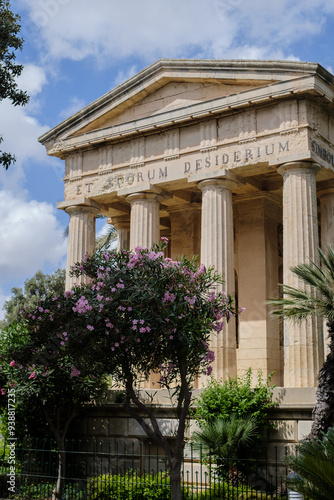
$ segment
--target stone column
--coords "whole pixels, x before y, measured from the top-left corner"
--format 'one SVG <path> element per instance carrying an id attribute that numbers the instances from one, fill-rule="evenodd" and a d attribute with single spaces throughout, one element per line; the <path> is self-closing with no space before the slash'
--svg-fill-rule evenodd
<path id="1" fill-rule="evenodd" d="M 321 248 L 325 253 L 329 244 L 334 248 L 334 187 L 333 182 L 328 182 L 328 186 L 319 190 L 317 194 L 320 200 L 321 222 Z"/>
<path id="2" fill-rule="evenodd" d="M 124 250 L 128 250 L 130 247 L 130 223 L 128 220 L 124 220 L 124 217 L 120 216 L 122 217 L 114 217 L 110 219 L 110 223 L 116 228 L 117 232 L 117 251 Z"/>
<path id="3" fill-rule="evenodd" d="M 134 249 L 138 246 L 145 248 L 150 248 L 154 244 L 158 243 L 160 238 L 160 220 L 159 213 L 160 203 L 163 197 L 154 193 L 136 193 L 127 196 L 127 199 L 131 204 L 130 233 L 130 249 Z"/>
<path id="4" fill-rule="evenodd" d="M 70 277 L 69 272 L 74 263 L 81 262 L 85 254 L 92 254 L 95 250 L 96 233 L 95 224 L 95 219 L 99 212 L 98 208 L 87 206 L 71 206 L 64 209 L 70 216 L 68 245 L 67 262 L 65 290 L 69 290 L 76 284 L 81 284 L 87 281 L 84 276 L 76 277 Z"/>
<path id="5" fill-rule="evenodd" d="M 318 196 L 320 200 L 321 228 L 321 246 L 322 250 L 326 253 L 329 244 L 334 249 L 334 188 L 333 181 L 328 181 L 326 188 L 318 189 Z M 324 355 L 326 358 L 330 350 L 329 347 L 328 333 L 327 329 L 326 320 L 323 321 L 324 345 Z"/>
<path id="6" fill-rule="evenodd" d="M 317 263 L 318 233 L 316 187 L 316 174 L 320 167 L 315 164 L 306 162 L 291 162 L 278 167 L 278 171 L 283 177 L 283 284 L 296 288 L 303 286 L 297 276 L 291 271 L 291 267 L 303 263 L 307 263 L 311 260 Z M 317 375 L 322 364 L 323 356 L 323 343 L 321 323 L 316 319 L 308 319 L 299 323 L 294 323 L 290 320 L 284 321 L 284 387 L 312 387 L 317 385 Z"/>
<path id="7" fill-rule="evenodd" d="M 218 291 L 224 291 L 234 295 L 235 284 L 234 269 L 234 238 L 233 223 L 232 200 L 232 189 L 236 184 L 233 180 L 220 178 L 218 179 L 210 179 L 199 182 L 198 186 L 202 191 L 201 249 L 201 262 L 207 267 L 214 266 L 217 272 L 223 275 L 225 282 L 224 286 Z M 215 361 L 213 365 L 213 373 L 216 379 L 226 378 L 226 375 L 234 376 L 236 373 L 236 342 L 235 321 L 231 320 L 224 328 L 222 333 L 216 335 L 212 334 L 211 347 L 215 354 Z"/>

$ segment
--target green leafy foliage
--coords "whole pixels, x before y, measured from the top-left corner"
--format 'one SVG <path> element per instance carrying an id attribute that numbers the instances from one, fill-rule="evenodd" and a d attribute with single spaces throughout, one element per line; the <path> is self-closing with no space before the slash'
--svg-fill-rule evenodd
<path id="1" fill-rule="evenodd" d="M 87 500 L 140 500 L 144 499 L 151 500 L 170 500 L 170 479 L 165 473 L 151 474 L 144 474 L 140 476 L 137 471 L 130 471 L 123 475 L 110 475 L 106 474 L 96 477 L 91 478 L 88 482 L 87 489 Z"/>
<path id="2" fill-rule="evenodd" d="M 311 500 L 332 500 L 334 488 L 334 428 L 330 428 L 324 436 L 322 440 L 310 441 L 304 441 L 297 445 L 296 455 L 287 457 L 287 464 L 298 475 L 287 481 L 288 487 L 301 493 Z"/>
<path id="3" fill-rule="evenodd" d="M 35 500 L 48 499 L 52 497 L 52 493 L 55 487 L 55 483 L 45 481 L 43 482 L 37 482 L 37 483 L 32 480 L 26 480 L 23 484 L 19 485 L 18 490 L 16 494 L 10 494 L 9 498 L 13 500 Z M 65 484 L 63 492 L 62 500 L 84 500 L 85 498 L 84 490 L 80 488 L 79 484 L 76 483 L 72 484 Z"/>
<path id="4" fill-rule="evenodd" d="M 194 433 L 192 437 L 200 449 L 201 454 L 204 458 L 204 462 L 217 464 L 214 471 L 218 476 L 224 477 L 234 465 L 237 458 L 241 456 L 243 450 L 252 445 L 257 434 L 257 425 L 255 419 L 252 417 L 242 419 L 233 415 L 228 419 L 218 418 L 202 427 L 202 429 Z"/>
<path id="5" fill-rule="evenodd" d="M 19 35 L 21 26 L 19 25 L 20 17 L 12 12 L 9 0 L 0 0 L 0 100 L 9 99 L 14 106 L 21 105 L 25 105 L 29 99 L 27 93 L 19 89 L 17 85 L 16 79 L 22 72 L 23 66 L 15 63 L 16 56 L 15 51 L 22 48 L 23 40 Z M 0 151 L 0 163 L 7 170 L 11 164 L 15 161 L 15 157 L 6 152 Z M 0 143 L 3 141 L 0 135 Z"/>
<path id="6" fill-rule="evenodd" d="M 194 405 L 196 409 L 194 415 L 201 427 L 213 422 L 218 418 L 227 420 L 233 414 L 240 418 L 252 417 L 259 428 L 270 425 L 268 421 L 268 412 L 277 405 L 273 400 L 273 386 L 270 386 L 270 375 L 266 381 L 259 370 L 257 377 L 257 383 L 254 387 L 252 380 L 252 370 L 248 369 L 245 375 L 237 377 L 230 377 L 224 381 L 217 381 L 212 378 L 209 385 L 204 389 Z"/>
<path id="7" fill-rule="evenodd" d="M 61 269 L 58 269 L 50 275 L 42 273 L 42 271 L 38 271 L 29 279 L 24 282 L 24 289 L 15 287 L 11 291 L 11 296 L 4 304 L 5 317 L 3 321 L 0 321 L 0 328 L 4 328 L 10 324 L 20 320 L 20 315 L 23 309 L 27 309 L 31 310 L 36 308 L 39 302 L 48 298 L 64 294 L 65 288 L 65 270 Z"/>
<path id="8" fill-rule="evenodd" d="M 69 424 L 82 405 L 99 399 L 105 374 L 111 374 L 114 381 L 125 389 L 124 408 L 140 423 L 147 435 L 165 450 L 171 470 L 171 490 L 180 489 L 180 468 L 183 455 L 185 427 L 195 379 L 201 373 L 210 373 L 214 357 L 208 345 L 213 329 L 218 334 L 234 312 L 232 297 L 215 291 L 223 279 L 211 269 L 207 270 L 192 260 L 174 261 L 164 257 L 165 242 L 151 250 L 138 248 L 132 253 L 127 251 L 115 252 L 101 250 L 77 265 L 72 272 L 77 276 L 84 274 L 92 279 L 88 283 L 54 297 L 48 297 L 40 301 L 35 310 L 27 310 L 21 313 L 19 322 L 3 330 L 0 341 L 3 345 L 3 372 L 8 380 L 1 390 L 4 396 L 15 386 L 18 406 L 24 407 L 26 401 L 33 402 L 37 409 L 42 410 L 55 437 L 61 445 Z M 142 380 L 149 377 L 152 372 L 160 373 L 160 386 L 170 389 L 176 403 L 178 426 L 173 442 L 167 441 L 150 406 L 141 400 L 138 391 Z M 62 497 L 60 488 L 57 498 Z"/>

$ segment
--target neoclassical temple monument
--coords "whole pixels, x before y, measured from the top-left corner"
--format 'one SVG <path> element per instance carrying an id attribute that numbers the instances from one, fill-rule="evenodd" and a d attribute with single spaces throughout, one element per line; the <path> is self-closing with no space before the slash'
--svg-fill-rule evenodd
<path id="1" fill-rule="evenodd" d="M 334 77 L 318 64 L 284 61 L 160 60 L 64 121 L 40 138 L 49 154 L 65 160 L 65 200 L 57 205 L 70 216 L 68 258 L 68 267 L 81 260 L 84 253 L 93 251 L 95 242 L 95 216 L 104 214 L 118 230 L 120 248 L 149 247 L 163 236 L 169 237 L 169 257 L 198 255 L 201 263 L 213 267 L 225 277 L 227 291 L 236 295 L 239 306 L 246 308 L 235 324 L 230 323 L 221 335 L 212 340 L 216 356 L 214 371 L 216 378 L 243 372 L 250 367 L 267 375 L 274 370 L 273 382 L 278 386 L 288 388 L 310 388 L 316 386 L 317 374 L 324 360 L 324 336 L 321 322 L 281 325 L 270 316 L 265 300 L 279 296 L 279 283 L 299 286 L 289 267 L 302 262 L 317 261 L 317 248 L 334 242 Z M 68 276 L 67 288 L 73 284 Z"/>

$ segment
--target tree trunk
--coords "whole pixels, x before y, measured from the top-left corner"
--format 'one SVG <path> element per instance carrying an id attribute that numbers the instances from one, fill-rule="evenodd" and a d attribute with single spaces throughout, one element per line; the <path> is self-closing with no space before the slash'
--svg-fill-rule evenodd
<path id="1" fill-rule="evenodd" d="M 52 500 L 62 500 L 62 494 L 64 485 L 65 475 L 66 458 L 65 447 L 65 439 L 63 436 L 58 439 L 58 474 L 56 486 L 52 493 Z"/>
<path id="2" fill-rule="evenodd" d="M 178 458 L 174 457 L 169 461 L 170 471 L 171 493 L 171 500 L 182 500 L 181 481 L 181 472 L 182 458 L 180 459 L 176 459 Z"/>
<path id="3" fill-rule="evenodd" d="M 330 349 L 325 362 L 318 376 L 318 385 L 316 393 L 316 403 L 313 412 L 313 422 L 310 434 L 308 435 L 307 440 L 311 440 L 311 441 L 322 438 L 323 433 L 327 433 L 329 427 L 334 426 L 334 320 L 332 320 L 327 322 L 328 331 L 330 340 Z"/>

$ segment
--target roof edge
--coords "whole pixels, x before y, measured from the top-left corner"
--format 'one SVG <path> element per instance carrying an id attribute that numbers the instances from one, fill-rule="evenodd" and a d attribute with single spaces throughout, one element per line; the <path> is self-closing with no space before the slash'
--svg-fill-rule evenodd
<path id="1" fill-rule="evenodd" d="M 108 101 L 113 100 L 124 93 L 129 92 L 140 83 L 148 79 L 153 75 L 162 70 L 175 69 L 195 70 L 201 68 L 205 70 L 229 69 L 241 71 L 247 71 L 256 69 L 259 73 L 271 71 L 274 72 L 282 70 L 287 72 L 316 74 L 322 78 L 327 84 L 334 85 L 334 76 L 318 63 L 309 62 L 273 60 L 244 60 L 194 59 L 160 59 L 95 100 L 39 137 L 38 139 L 40 143 L 44 144 L 54 137 L 72 127 L 83 118 L 102 107 Z"/>

